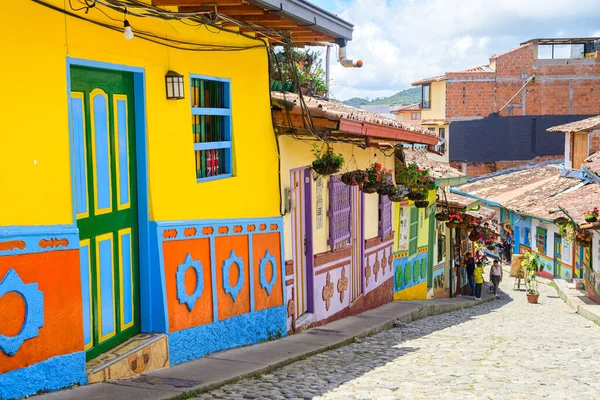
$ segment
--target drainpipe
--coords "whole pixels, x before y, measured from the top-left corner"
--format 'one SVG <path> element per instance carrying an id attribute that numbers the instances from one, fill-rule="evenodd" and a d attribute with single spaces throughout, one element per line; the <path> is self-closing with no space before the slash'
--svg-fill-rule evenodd
<path id="1" fill-rule="evenodd" d="M 330 55 L 331 45 L 327 45 L 326 48 L 326 82 L 327 98 L 329 98 L 330 88 Z"/>
<path id="2" fill-rule="evenodd" d="M 336 39 L 336 43 L 339 47 L 338 50 L 338 58 L 340 63 L 343 67 L 350 68 L 362 68 L 363 64 L 362 60 L 356 60 L 356 61 L 348 59 L 346 53 L 347 39 Z"/>

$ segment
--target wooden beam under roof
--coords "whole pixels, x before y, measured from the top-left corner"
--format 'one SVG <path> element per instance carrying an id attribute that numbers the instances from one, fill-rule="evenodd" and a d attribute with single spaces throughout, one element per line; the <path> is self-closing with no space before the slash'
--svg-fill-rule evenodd
<path id="1" fill-rule="evenodd" d="M 230 15 L 250 16 L 254 15 L 256 16 L 265 14 L 263 9 L 248 5 L 238 5 L 236 6 L 218 6 L 217 9 L 218 12 L 229 16 Z M 210 11 L 214 10 L 214 7 L 205 5 L 206 6 L 180 6 L 179 11 L 183 13 L 203 12 Z"/>
<path id="2" fill-rule="evenodd" d="M 229 6 L 237 6 L 245 4 L 242 0 L 152 0 L 152 5 L 157 6 L 197 6 L 206 5 Z"/>

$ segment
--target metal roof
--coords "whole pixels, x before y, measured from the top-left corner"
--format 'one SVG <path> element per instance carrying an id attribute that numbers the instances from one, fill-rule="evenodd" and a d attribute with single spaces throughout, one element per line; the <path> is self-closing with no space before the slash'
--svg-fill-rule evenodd
<path id="1" fill-rule="evenodd" d="M 548 44 L 583 44 L 600 39 L 600 37 L 586 37 L 584 38 L 541 38 L 531 39 L 526 41 L 520 44 L 523 45 L 528 43 L 541 44 L 543 45 Z"/>

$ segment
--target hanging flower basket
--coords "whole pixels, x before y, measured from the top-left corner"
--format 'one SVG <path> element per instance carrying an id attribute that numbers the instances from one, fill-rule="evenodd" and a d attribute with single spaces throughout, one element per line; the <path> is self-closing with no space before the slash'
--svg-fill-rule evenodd
<path id="1" fill-rule="evenodd" d="M 393 184 L 389 183 L 385 183 L 381 184 L 377 191 L 378 194 L 383 195 L 387 195 L 387 196 L 391 195 L 395 193 L 396 188 Z"/>
<path id="2" fill-rule="evenodd" d="M 496 246 L 492 245 L 487 245 L 486 248 L 491 251 L 492 251 L 496 250 Z"/>
<path id="3" fill-rule="evenodd" d="M 379 182 L 372 182 L 366 181 L 361 188 L 362 192 L 369 194 L 376 193 L 379 188 L 380 184 Z"/>
<path id="4" fill-rule="evenodd" d="M 466 222 L 462 222 L 457 224 L 457 228 L 462 229 L 466 229 L 468 227 L 468 223 Z"/>
<path id="5" fill-rule="evenodd" d="M 342 167 L 344 163 L 344 158 L 342 154 L 338 154 L 334 153 L 330 148 L 326 152 L 320 155 L 318 151 L 315 152 L 316 160 L 312 164 L 312 168 L 317 174 L 325 176 L 337 173 Z"/>
<path id="6" fill-rule="evenodd" d="M 594 207 L 594 209 L 586 211 L 584 214 L 584 218 L 586 222 L 590 223 L 595 222 L 598 220 L 600 210 L 596 207 Z"/>
<path id="7" fill-rule="evenodd" d="M 414 202 L 414 205 L 418 208 L 427 208 L 429 204 L 430 203 L 426 200 L 418 200 Z"/>
<path id="8" fill-rule="evenodd" d="M 402 185 L 398 185 L 396 186 L 393 194 L 388 195 L 388 198 L 393 202 L 399 202 L 405 199 L 409 192 L 408 188 Z"/>
<path id="9" fill-rule="evenodd" d="M 368 179 L 368 175 L 366 171 L 362 170 L 355 170 L 353 171 L 349 171 L 344 173 L 341 177 L 341 181 L 345 184 L 351 186 L 362 186 L 364 182 Z"/>
<path id="10" fill-rule="evenodd" d="M 454 229 L 458 227 L 458 224 L 457 223 L 447 222 L 446 225 L 446 227 L 450 229 Z"/>
<path id="11" fill-rule="evenodd" d="M 408 195 L 409 200 L 417 201 L 421 201 L 426 199 L 427 197 L 427 193 L 424 191 L 417 191 L 413 189 L 411 189 Z"/>
<path id="12" fill-rule="evenodd" d="M 583 247 L 587 247 L 591 245 L 591 240 L 580 239 L 576 239 L 576 244 Z"/>
<path id="13" fill-rule="evenodd" d="M 448 221 L 449 219 L 448 214 L 445 212 L 440 212 L 435 215 L 436 220 L 442 222 Z"/>

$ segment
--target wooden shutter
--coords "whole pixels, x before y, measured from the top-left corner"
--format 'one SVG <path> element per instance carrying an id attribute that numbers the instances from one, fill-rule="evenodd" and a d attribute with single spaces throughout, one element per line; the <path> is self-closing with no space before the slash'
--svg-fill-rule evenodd
<path id="1" fill-rule="evenodd" d="M 348 245 L 351 237 L 351 193 L 352 187 L 344 184 L 340 179 L 340 175 L 330 176 L 329 189 L 329 243 L 332 251 Z"/>
<path id="2" fill-rule="evenodd" d="M 418 226 L 419 222 L 418 218 L 419 214 L 419 210 L 415 206 L 411 206 L 410 213 L 410 220 L 409 243 L 409 256 L 413 255 L 417 252 L 418 246 Z"/>
<path id="3" fill-rule="evenodd" d="M 379 195 L 379 235 L 382 240 L 392 232 L 392 202 L 388 196 L 383 196 Z"/>

